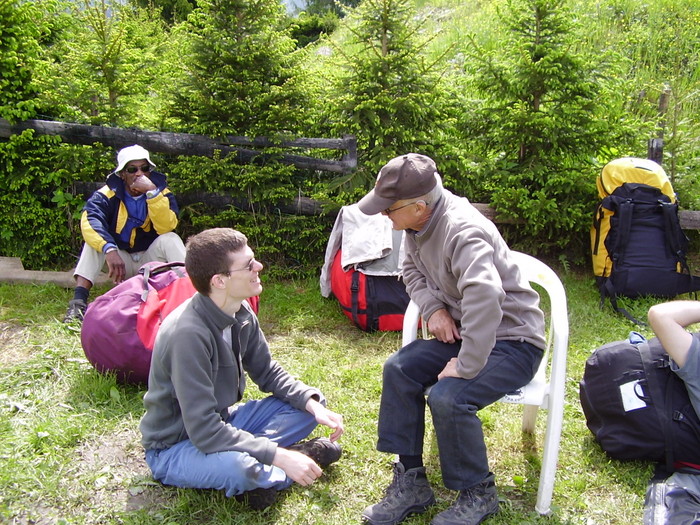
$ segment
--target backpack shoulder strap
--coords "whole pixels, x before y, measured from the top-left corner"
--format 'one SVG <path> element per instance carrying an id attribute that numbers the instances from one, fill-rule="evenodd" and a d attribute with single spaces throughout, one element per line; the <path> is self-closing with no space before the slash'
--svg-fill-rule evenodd
<path id="1" fill-rule="evenodd" d="M 681 229 L 677 211 L 677 205 L 663 200 L 658 200 L 663 213 L 666 233 L 666 237 L 669 247 L 680 263 L 682 271 L 686 272 L 690 275 L 690 270 L 686 258 L 686 253 L 688 242 L 686 235 Z"/>
<path id="2" fill-rule="evenodd" d="M 627 245 L 629 241 L 634 211 L 634 202 L 629 199 L 621 199 L 617 207 L 615 215 L 618 219 L 616 231 L 616 240 L 615 244 L 610 251 L 613 264 L 618 264 L 624 255 Z"/>
<path id="3" fill-rule="evenodd" d="M 665 388 L 660 384 L 656 369 L 668 367 L 669 365 L 668 359 L 664 360 L 656 359 L 652 353 L 649 342 L 641 342 L 637 346 L 641 356 L 650 396 L 652 400 L 658 400 L 652 405 L 656 413 L 664 436 L 665 456 L 665 464 L 668 472 L 672 472 L 674 461 L 673 453 L 674 447 L 674 439 L 672 429 L 672 408 L 671 404 L 672 390 L 667 384 Z"/>
<path id="4" fill-rule="evenodd" d="M 609 298 L 612 308 L 619 313 L 638 326 L 647 326 L 647 323 L 636 318 L 629 313 L 625 308 L 618 306 L 617 299 L 617 295 L 610 280 L 606 279 L 600 286 L 601 300 L 601 308 L 603 307 L 606 295 Z"/>
<path id="5" fill-rule="evenodd" d="M 634 211 L 634 202 L 630 199 L 615 195 L 606 197 L 605 207 L 614 210 L 614 214 L 617 219 L 616 232 L 613 245 L 607 246 L 609 256 L 613 264 L 613 273 L 623 260 L 626 248 L 629 241 Z M 617 295 L 610 276 L 599 281 L 600 298 L 602 307 L 607 296 L 610 300 L 612 308 L 632 322 L 640 326 L 646 326 L 646 323 L 634 317 L 624 308 L 617 305 Z"/>
<path id="6" fill-rule="evenodd" d="M 601 227 L 602 221 L 605 215 L 603 209 L 602 203 L 599 203 L 595 210 L 593 222 L 593 229 L 595 233 L 592 244 L 592 253 L 594 256 L 598 255 L 599 250 L 601 242 Z"/>
<path id="7" fill-rule="evenodd" d="M 351 306 L 352 320 L 357 326 L 361 326 L 359 319 L 359 303 L 360 281 L 360 271 L 354 271 L 351 278 Z"/>

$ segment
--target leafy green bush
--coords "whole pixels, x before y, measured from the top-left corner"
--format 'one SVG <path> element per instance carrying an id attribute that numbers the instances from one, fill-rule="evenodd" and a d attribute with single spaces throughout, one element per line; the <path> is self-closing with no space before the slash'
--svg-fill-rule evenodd
<path id="1" fill-rule="evenodd" d="M 264 165 L 238 164 L 231 158 L 181 157 L 170 165 L 170 185 L 176 195 L 191 192 L 207 192 L 227 195 L 233 198 L 235 204 L 224 210 L 214 208 L 203 203 L 192 204 L 181 209 L 181 230 L 184 237 L 207 228 L 216 227 L 232 227 L 246 234 L 259 259 L 265 264 L 269 271 L 278 276 L 293 277 L 318 273 L 325 249 L 328 234 L 333 222 L 333 217 L 300 216 L 283 213 L 278 207 L 280 203 L 290 203 L 299 195 L 311 195 L 315 190 L 312 178 L 293 167 L 273 162 Z"/>
<path id="2" fill-rule="evenodd" d="M 67 170 L 56 168 L 56 145 L 61 141 L 54 137 L 35 137 L 33 131 L 28 130 L 0 142 L 0 224 L 0 255 L 20 257 L 27 268 L 49 268 L 66 261 L 70 246 L 66 241 L 70 236 L 68 227 L 78 200 L 66 190 Z M 31 3 L 9 1 L 0 4 L 0 117 L 13 121 L 35 117 L 37 104 L 37 87 L 34 82 L 35 70 L 40 54 L 39 39 L 47 35 L 47 27 L 42 25 L 41 10 Z"/>
<path id="3" fill-rule="evenodd" d="M 276 278 L 294 278 L 314 276 L 320 274 L 320 266 L 326 246 L 327 233 L 332 225 L 332 218 L 299 216 L 279 213 L 256 214 L 233 208 L 210 215 L 191 216 L 192 227 L 197 231 L 215 227 L 231 227 L 242 231 L 248 238 L 249 243 L 256 253 L 256 258 L 265 265 L 265 273 Z"/>
<path id="4" fill-rule="evenodd" d="M 33 83 L 33 67 L 40 53 L 38 40 L 41 35 L 41 30 L 34 19 L 39 18 L 38 12 L 32 4 L 13 0 L 0 2 L 0 72 L 0 117 L 10 120 L 22 120 L 34 116 L 36 87 Z"/>
<path id="5" fill-rule="evenodd" d="M 65 187 L 66 173 L 53 168 L 54 146 L 59 141 L 53 137 L 34 137 L 30 130 L 0 143 L 1 170 L 12 175 L 0 178 L 0 220 L 0 251 L 3 255 L 20 257 L 26 268 L 50 268 L 58 262 L 66 262 L 69 248 L 65 241 L 70 238 L 69 224 L 75 205 L 75 198 L 60 189 Z"/>

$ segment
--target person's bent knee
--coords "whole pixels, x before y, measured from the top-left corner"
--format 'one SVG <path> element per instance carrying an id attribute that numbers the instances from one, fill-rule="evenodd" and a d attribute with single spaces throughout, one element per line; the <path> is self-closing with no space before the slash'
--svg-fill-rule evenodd
<path id="1" fill-rule="evenodd" d="M 455 401 L 453 396 L 444 387 L 444 381 L 439 381 L 432 386 L 428 392 L 427 398 L 427 402 L 432 412 L 438 412 L 442 413 L 446 410 L 450 410 L 454 407 Z"/>
<path id="2" fill-rule="evenodd" d="M 180 237 L 177 233 L 173 232 L 168 232 L 159 235 L 158 238 L 161 242 L 182 242 Z"/>
<path id="3" fill-rule="evenodd" d="M 386 360 L 383 365 L 383 369 L 385 373 L 388 371 L 392 371 L 398 369 L 400 366 L 400 360 L 398 356 L 398 352 L 395 352 L 389 356 Z"/>
<path id="4" fill-rule="evenodd" d="M 464 380 L 456 378 L 444 378 L 432 386 L 428 394 L 427 402 L 433 414 L 441 413 L 450 415 L 458 404 L 464 409 L 471 410 L 475 413 L 478 409 L 476 405 L 463 399 L 458 400 L 457 389 L 461 395 L 458 397 L 464 397 Z"/>
<path id="5" fill-rule="evenodd" d="M 404 373 L 399 356 L 397 351 L 384 362 L 383 367 L 383 380 L 387 385 L 398 379 L 404 377 Z"/>
<path id="6" fill-rule="evenodd" d="M 170 232 L 159 235 L 154 242 L 158 242 L 162 248 L 169 247 L 177 248 L 184 247 L 184 243 L 178 234 L 174 232 Z"/>
<path id="7" fill-rule="evenodd" d="M 162 259 L 165 262 L 182 262 L 185 258 L 185 246 L 180 236 L 174 232 L 169 232 L 159 235 L 156 239 L 149 250 L 155 250 L 155 257 L 160 260 Z"/>

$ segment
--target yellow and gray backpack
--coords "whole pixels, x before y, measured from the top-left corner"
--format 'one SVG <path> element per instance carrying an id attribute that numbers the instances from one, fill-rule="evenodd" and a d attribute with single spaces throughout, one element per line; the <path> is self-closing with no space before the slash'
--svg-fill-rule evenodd
<path id="1" fill-rule="evenodd" d="M 681 228 L 678 216 L 678 204 L 671 184 L 663 168 L 653 160 L 627 157 L 611 161 L 604 166 L 596 182 L 601 200 L 596 210 L 591 231 L 591 246 L 593 270 L 601 295 L 601 306 L 608 297 L 614 309 L 635 322 L 640 322 L 617 305 L 617 296 L 636 297 L 649 295 L 664 298 L 671 298 L 700 289 L 700 278 L 691 275 L 686 260 L 688 240 Z"/>

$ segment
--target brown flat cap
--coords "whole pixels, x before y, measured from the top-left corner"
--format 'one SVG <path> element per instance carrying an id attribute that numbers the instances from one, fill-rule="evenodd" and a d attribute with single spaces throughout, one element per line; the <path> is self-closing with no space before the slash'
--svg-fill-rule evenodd
<path id="1" fill-rule="evenodd" d="M 368 215 L 374 215 L 388 208 L 397 201 L 419 197 L 425 195 L 433 189 L 437 182 L 436 176 L 437 170 L 435 162 L 430 158 L 424 155 L 413 153 L 409 153 L 391 159 L 379 172 L 374 188 L 358 202 L 359 210 Z"/>

